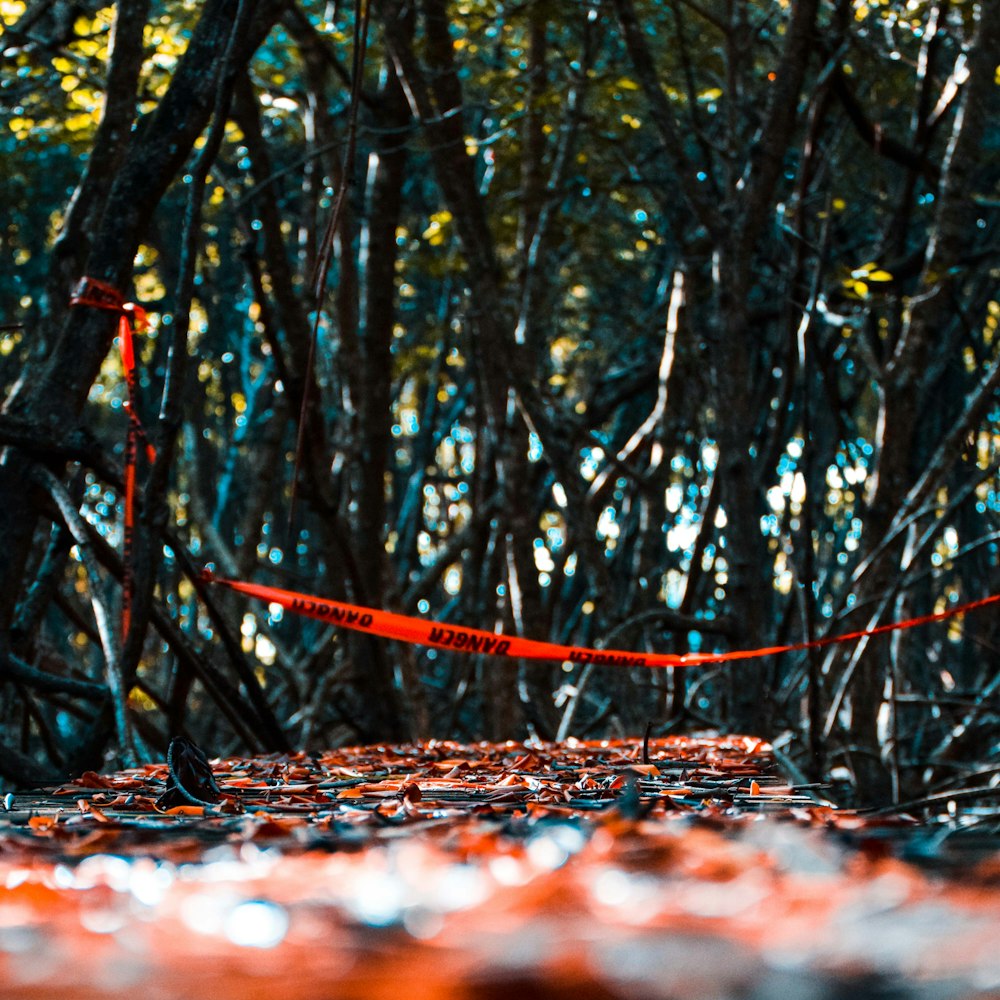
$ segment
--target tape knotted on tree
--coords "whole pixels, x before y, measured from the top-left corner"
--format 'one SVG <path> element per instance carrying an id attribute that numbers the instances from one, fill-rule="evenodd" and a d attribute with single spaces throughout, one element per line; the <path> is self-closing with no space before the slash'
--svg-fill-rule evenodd
<path id="1" fill-rule="evenodd" d="M 128 416 L 124 469 L 123 566 L 123 589 L 121 622 L 122 642 L 127 638 L 131 622 L 131 611 L 135 590 L 133 547 L 135 518 L 137 445 L 141 440 L 148 462 L 153 463 L 156 453 L 146 434 L 137 413 L 137 386 L 134 335 L 148 330 L 148 317 L 146 311 L 136 303 L 126 301 L 124 295 L 109 283 L 88 277 L 82 277 L 74 289 L 70 301 L 71 306 L 94 308 L 116 313 L 118 317 L 118 345 L 126 381 L 127 397 L 124 405 Z"/>

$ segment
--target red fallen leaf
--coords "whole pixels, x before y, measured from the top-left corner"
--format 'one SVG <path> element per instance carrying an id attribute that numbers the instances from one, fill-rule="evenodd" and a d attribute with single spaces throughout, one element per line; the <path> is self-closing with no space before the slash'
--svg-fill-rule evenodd
<path id="1" fill-rule="evenodd" d="M 578 814 L 575 809 L 563 806 L 559 806 L 535 801 L 529 801 L 523 805 L 529 815 L 537 817 L 547 816 L 552 817 L 556 816 L 563 817 L 574 817 Z"/>
<path id="2" fill-rule="evenodd" d="M 44 835 L 51 835 L 54 831 L 57 825 L 58 821 L 57 817 L 51 816 L 34 816 L 29 818 L 28 823 L 29 827 L 37 834 Z"/>
<path id="3" fill-rule="evenodd" d="M 509 774 L 504 778 L 496 782 L 495 785 L 499 787 L 515 787 L 526 788 L 528 787 L 521 778 L 514 774 Z"/>
<path id="4" fill-rule="evenodd" d="M 205 816 L 205 807 L 192 805 L 178 805 L 163 811 L 163 814 L 177 816 Z"/>
<path id="5" fill-rule="evenodd" d="M 513 762 L 510 767 L 515 770 L 536 770 L 540 768 L 541 762 L 534 753 L 526 753 Z"/>
<path id="6" fill-rule="evenodd" d="M 411 782 L 404 785 L 400 792 L 401 797 L 406 801 L 411 802 L 420 802 L 423 796 L 420 787 L 415 782 Z"/>
<path id="7" fill-rule="evenodd" d="M 402 788 L 404 782 L 399 780 L 384 780 L 379 782 L 364 784 L 358 787 L 361 792 L 374 795 L 385 794 L 397 794 Z"/>
<path id="8" fill-rule="evenodd" d="M 407 815 L 405 804 L 401 801 L 396 801 L 392 802 L 380 802 L 373 811 L 373 814 L 384 819 L 393 819 L 400 816 L 401 813 L 404 817 Z"/>
<path id="9" fill-rule="evenodd" d="M 363 795 L 359 788 L 347 788 L 339 791 L 337 795 L 337 799 L 353 799 L 362 798 Z"/>
<path id="10" fill-rule="evenodd" d="M 760 787 L 756 780 L 752 780 L 750 784 L 750 795 L 757 796 L 761 794 Z"/>
<path id="11" fill-rule="evenodd" d="M 106 789 L 115 787 L 116 783 L 110 778 L 100 775 L 93 771 L 85 771 L 81 776 L 74 780 L 74 784 L 87 788 L 99 788 Z"/>
<path id="12" fill-rule="evenodd" d="M 139 797 L 133 795 L 119 794 L 113 797 L 103 794 L 99 794 L 89 799 L 91 806 L 99 804 L 105 808 L 120 808 L 130 806 L 136 807 Z"/>
<path id="13" fill-rule="evenodd" d="M 631 764 L 629 769 L 642 775 L 651 776 L 655 776 L 661 773 L 655 764 Z"/>
<path id="14" fill-rule="evenodd" d="M 96 806 L 91 802 L 85 799 L 77 799 L 77 808 L 81 814 L 90 816 L 100 823 L 106 823 L 110 822 L 110 818 Z"/>
<path id="15" fill-rule="evenodd" d="M 407 798 L 402 801 L 403 810 L 406 816 L 412 819 L 425 819 L 425 814 L 413 800 Z"/>
<path id="16" fill-rule="evenodd" d="M 303 825 L 306 821 L 299 817 L 276 817 L 272 816 L 260 823 L 251 833 L 250 838 L 256 840 L 276 839 L 288 836 L 292 830 Z"/>
<path id="17" fill-rule="evenodd" d="M 348 766 L 332 766 L 328 768 L 328 773 L 332 776 L 347 778 L 357 778 L 362 776 L 361 770 L 356 765 Z"/>

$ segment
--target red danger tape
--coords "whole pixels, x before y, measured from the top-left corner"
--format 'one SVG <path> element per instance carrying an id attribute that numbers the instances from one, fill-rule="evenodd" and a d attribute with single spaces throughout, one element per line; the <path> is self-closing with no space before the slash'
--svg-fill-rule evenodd
<path id="1" fill-rule="evenodd" d="M 658 668 L 694 666 L 755 658 L 827 646 L 948 619 L 999 602 L 1000 593 L 936 613 L 876 627 L 802 643 L 720 653 L 654 654 L 630 651 L 572 646 L 520 638 L 473 628 L 465 628 L 331 600 L 287 590 L 221 578 L 205 571 L 204 580 L 282 607 L 294 613 L 376 636 L 449 650 L 531 660 L 565 661 L 613 666 Z"/>
<path id="2" fill-rule="evenodd" d="M 148 319 L 145 310 L 135 303 L 126 302 L 121 292 L 109 284 L 89 277 L 83 277 L 74 288 L 70 301 L 71 306 L 86 306 L 116 313 L 119 317 L 119 345 L 126 377 L 132 389 L 134 387 L 135 371 L 135 358 L 133 344 L 133 333 L 142 333 L 148 328 Z"/>
<path id="3" fill-rule="evenodd" d="M 123 564 L 124 574 L 121 625 L 123 642 L 127 636 L 131 621 L 131 610 L 135 589 L 133 550 L 135 521 L 137 442 L 142 441 L 149 462 L 155 461 L 155 450 L 149 442 L 138 416 L 136 407 L 137 381 L 133 336 L 148 329 L 147 313 L 137 304 L 125 301 L 124 296 L 112 285 L 84 276 L 75 288 L 70 301 L 71 305 L 95 308 L 116 313 L 119 317 L 118 332 L 118 343 L 127 386 L 128 397 L 126 405 L 129 419 L 126 440 L 124 475 L 124 495 Z"/>

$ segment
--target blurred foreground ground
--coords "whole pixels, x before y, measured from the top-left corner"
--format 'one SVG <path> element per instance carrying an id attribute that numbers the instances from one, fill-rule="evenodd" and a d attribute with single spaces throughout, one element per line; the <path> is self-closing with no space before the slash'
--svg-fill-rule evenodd
<path id="1" fill-rule="evenodd" d="M 11 1000 L 115 998 L 245 1000 L 378 1000 L 473 1000 L 550 998 L 676 1000 L 1000 997 L 1000 855 L 983 852 L 939 872 L 902 860 L 907 853 L 946 854 L 953 829 L 917 827 L 903 817 L 873 819 L 831 809 L 782 782 L 768 746 L 748 737 L 653 740 L 643 764 L 641 742 L 460 745 L 446 742 L 338 750 L 324 755 L 213 761 L 223 800 L 212 808 L 183 805 L 161 814 L 153 807 L 168 778 L 162 763 L 105 777 L 90 773 L 67 787 L 14 797 L 0 817 L 0 997 Z"/>

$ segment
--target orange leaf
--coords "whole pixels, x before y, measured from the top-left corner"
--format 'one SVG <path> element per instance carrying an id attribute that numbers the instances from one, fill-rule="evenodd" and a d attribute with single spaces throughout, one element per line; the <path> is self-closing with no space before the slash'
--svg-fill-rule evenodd
<path id="1" fill-rule="evenodd" d="M 205 810 L 203 806 L 187 805 L 179 805 L 166 810 L 165 815 L 172 815 L 176 816 L 180 815 L 191 816 L 205 816 Z"/>
<path id="2" fill-rule="evenodd" d="M 634 764 L 630 766 L 630 770 L 648 776 L 660 775 L 659 769 L 653 764 Z"/>
<path id="3" fill-rule="evenodd" d="M 80 798 L 77 802 L 77 807 L 81 814 L 88 815 L 101 823 L 106 823 L 110 821 L 109 817 L 90 801 Z"/>
<path id="4" fill-rule="evenodd" d="M 469 769 L 470 765 L 468 761 L 457 759 L 448 759 L 435 762 L 431 766 L 436 770 L 449 772 L 457 770 L 459 771 Z"/>
<path id="5" fill-rule="evenodd" d="M 520 787 L 525 788 L 527 787 L 523 780 L 518 776 L 514 774 L 509 774 L 504 778 L 496 782 L 496 786 L 511 787 Z"/>
<path id="6" fill-rule="evenodd" d="M 74 784 L 88 788 L 110 788 L 114 787 L 114 782 L 108 778 L 98 774 L 93 771 L 85 771 L 79 778 L 75 779 Z"/>

